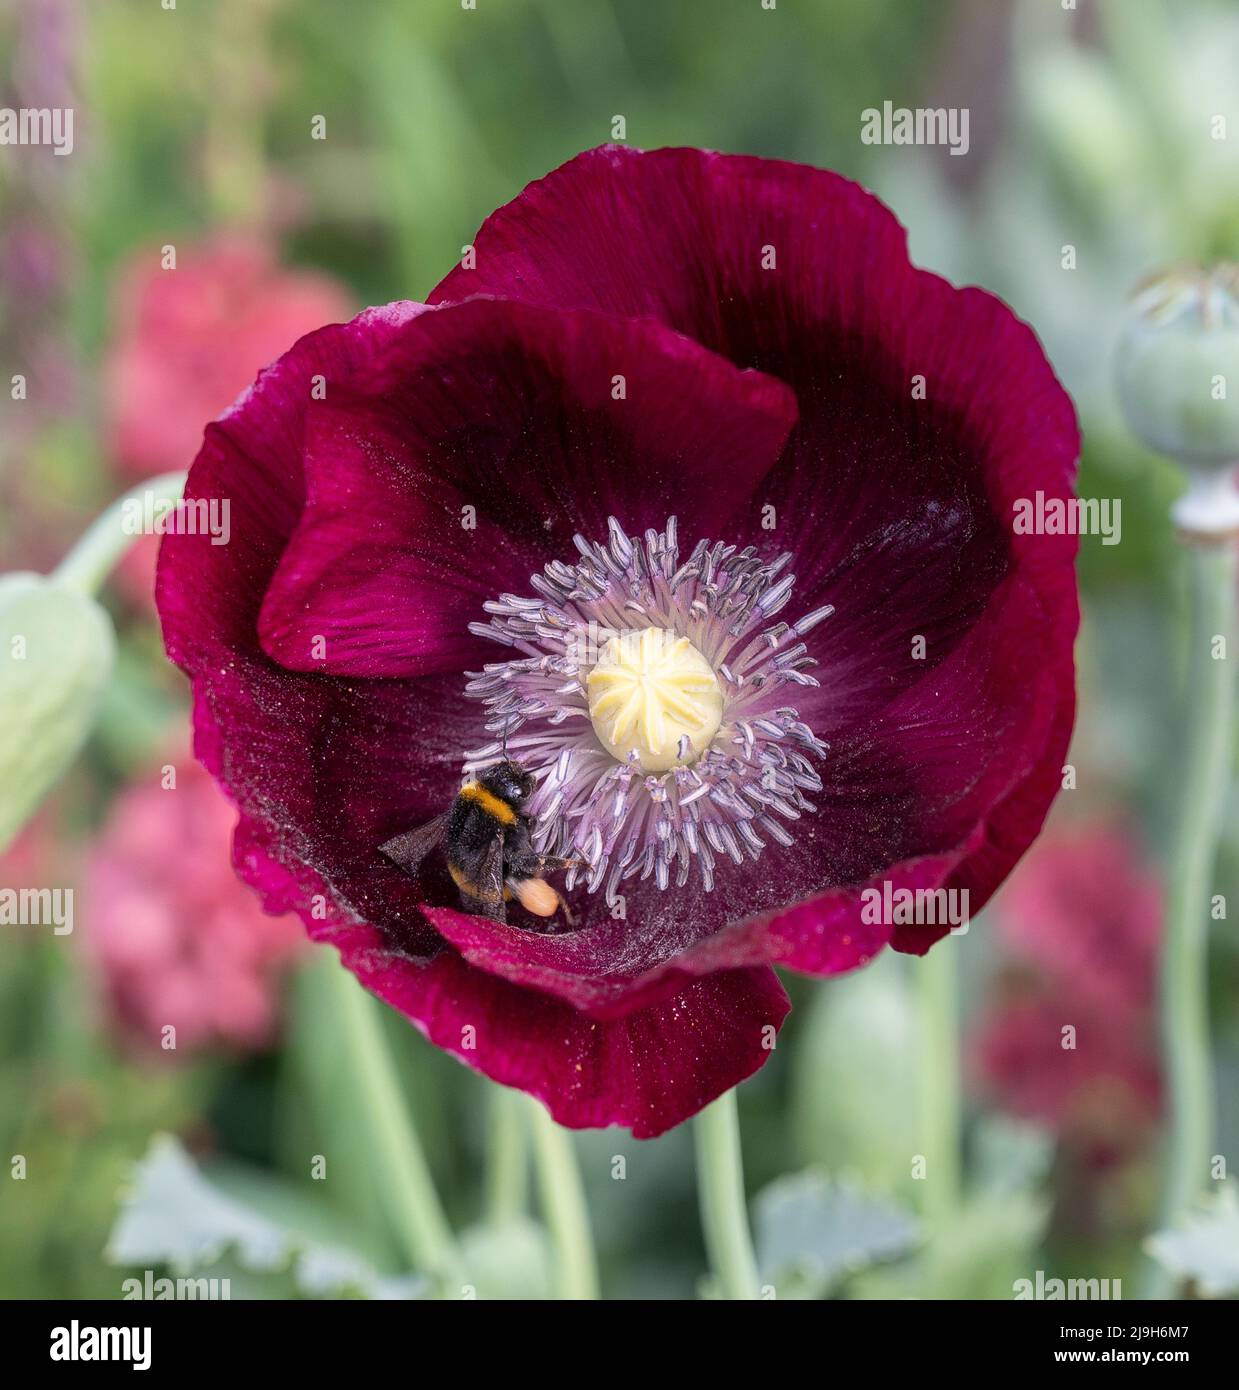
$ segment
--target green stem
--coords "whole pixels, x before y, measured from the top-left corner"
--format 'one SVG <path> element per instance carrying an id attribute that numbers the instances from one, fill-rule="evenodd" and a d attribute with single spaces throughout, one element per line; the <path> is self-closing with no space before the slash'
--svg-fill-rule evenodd
<path id="1" fill-rule="evenodd" d="M 110 571 L 143 531 L 135 528 L 135 521 L 144 524 L 147 494 L 151 496 L 151 506 L 161 512 L 181 497 L 187 476 L 183 471 L 157 476 L 137 485 L 107 508 L 88 528 L 53 573 L 52 578 L 63 587 L 94 596 Z"/>
<path id="2" fill-rule="evenodd" d="M 1213 1075 L 1208 1014 L 1208 930 L 1213 872 L 1222 827 L 1233 752 L 1236 547 L 1229 543 L 1187 546 L 1191 599 L 1187 700 L 1183 731 L 1183 784 L 1170 865 L 1160 984 L 1162 1048 L 1169 1092 L 1168 1127 L 1159 1218 L 1162 1229 L 1180 1222 L 1204 1187 L 1209 1170 L 1214 1128 Z M 1149 1281 L 1148 1296 L 1170 1296 L 1174 1283 L 1164 1271 L 1154 1271 Z M 1225 638 L 1225 655 L 1214 655 L 1215 639 Z"/>
<path id="3" fill-rule="evenodd" d="M 330 973 L 336 988 L 336 1008 L 349 1058 L 349 1071 L 359 1090 L 370 1131 L 368 1138 L 376 1169 L 375 1179 L 382 1191 L 396 1235 L 414 1270 L 435 1275 L 449 1288 L 462 1282 L 459 1252 L 439 1199 L 378 1021 L 378 1005 L 342 965 Z"/>
<path id="4" fill-rule="evenodd" d="M 533 1102 L 531 1108 L 531 1124 L 541 1204 L 555 1250 L 557 1297 L 562 1300 L 593 1300 L 599 1297 L 598 1273 L 583 1186 L 574 1151 L 572 1134 L 556 1123 L 541 1104 Z"/>
<path id="5" fill-rule="evenodd" d="M 490 1107 L 489 1135 L 486 1162 L 486 1208 L 488 1219 L 492 1224 L 501 1224 L 525 1214 L 528 1186 L 528 1135 L 523 1097 L 519 1093 L 498 1084 L 488 1086 Z"/>
<path id="6" fill-rule="evenodd" d="M 734 1087 L 698 1114 L 693 1122 L 697 1162 L 699 1204 L 705 1245 L 712 1274 L 724 1298 L 731 1300 L 754 1300 L 760 1297 L 760 1282 L 749 1227 L 744 1184 L 741 1144 Z"/>
<path id="7" fill-rule="evenodd" d="M 949 937 L 935 944 L 923 958 L 912 963 L 918 990 L 920 1133 L 926 1165 L 921 1206 L 931 1235 L 945 1229 L 957 1208 L 960 1194 L 960 1155 L 961 1103 L 955 941 Z"/>

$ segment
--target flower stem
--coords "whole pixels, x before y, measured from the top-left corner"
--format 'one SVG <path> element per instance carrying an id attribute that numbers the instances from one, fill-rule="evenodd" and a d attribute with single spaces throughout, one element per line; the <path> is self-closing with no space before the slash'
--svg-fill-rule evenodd
<path id="1" fill-rule="evenodd" d="M 1207 999 L 1207 963 L 1210 892 L 1232 763 L 1235 678 L 1232 647 L 1235 642 L 1236 547 L 1227 542 L 1187 546 L 1191 608 L 1183 784 L 1170 865 L 1160 984 L 1160 1016 L 1163 1056 L 1169 1094 L 1168 1133 L 1159 1217 L 1161 1229 L 1178 1224 L 1204 1186 L 1209 1167 L 1214 1126 L 1213 1081 Z M 1149 1281 L 1148 1296 L 1169 1296 L 1174 1285 L 1166 1273 L 1157 1270 Z M 1220 656 L 1214 651 L 1218 637 L 1228 644 Z"/>
<path id="2" fill-rule="evenodd" d="M 134 504 L 141 503 L 144 515 L 148 493 L 153 507 L 171 506 L 181 497 L 187 476 L 183 471 L 157 476 L 137 485 L 117 500 L 94 520 L 53 573 L 53 579 L 62 586 L 90 595 L 95 594 L 112 568 L 130 547 L 139 533 L 126 525 L 127 514 Z"/>
<path id="3" fill-rule="evenodd" d="M 960 1194 L 960 1158 L 959 1143 L 961 1115 L 955 940 L 949 937 L 935 944 L 924 957 L 912 964 L 918 987 L 920 1134 L 926 1164 L 922 1208 L 931 1235 L 945 1229 L 957 1208 Z"/>
<path id="4" fill-rule="evenodd" d="M 760 1282 L 748 1222 L 737 1108 L 734 1087 L 700 1112 L 693 1121 L 697 1161 L 699 1204 L 704 1238 L 711 1271 L 724 1298 L 731 1300 L 754 1300 L 760 1297 Z"/>
<path id="5" fill-rule="evenodd" d="M 540 1103 L 532 1104 L 532 1133 L 541 1203 L 555 1249 L 557 1297 L 562 1300 L 593 1300 L 599 1297 L 598 1273 L 583 1186 L 574 1151 L 572 1134 L 556 1123 Z"/>
<path id="6" fill-rule="evenodd" d="M 520 1094 L 497 1083 L 488 1085 L 490 1107 L 489 1130 L 486 1163 L 486 1208 L 488 1220 L 497 1225 L 518 1217 L 525 1212 L 528 1183 L 528 1136 L 524 1104 Z"/>
<path id="7" fill-rule="evenodd" d="M 414 1270 L 434 1275 L 448 1288 L 462 1281 L 460 1255 L 440 1202 L 380 1028 L 376 1003 L 342 965 L 330 973 L 337 991 L 337 1013 L 350 1059 L 349 1069 L 361 1094 L 369 1127 L 368 1146 L 375 1161 L 376 1179 L 388 1205 L 396 1235 Z"/>

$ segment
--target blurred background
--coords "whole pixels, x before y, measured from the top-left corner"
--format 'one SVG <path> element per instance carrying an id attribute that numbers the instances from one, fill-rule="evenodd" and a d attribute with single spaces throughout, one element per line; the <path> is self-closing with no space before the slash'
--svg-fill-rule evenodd
<path id="1" fill-rule="evenodd" d="M 796 1006 L 772 1060 L 739 1094 L 763 1274 L 810 1297 L 1011 1297 L 1014 1279 L 1046 1274 L 1131 1280 L 1153 1220 L 1162 1089 L 1152 1011 L 1163 863 L 1177 780 L 1174 672 L 1181 668 L 1181 576 L 1165 513 L 1179 483 L 1123 433 L 1107 369 L 1126 294 L 1147 271 L 1183 258 L 1239 257 L 1239 15 L 1231 0 L 829 0 L 688 0 L 369 1 L 159 0 L 5 0 L 0 6 L 0 105 L 75 108 L 74 153 L 0 146 L 0 379 L 26 374 L 29 398 L 0 406 L 0 570 L 50 570 L 110 499 L 145 476 L 189 466 L 204 424 L 301 333 L 373 303 L 424 296 L 458 258 L 486 213 L 580 150 L 609 140 L 618 115 L 632 145 L 687 144 L 809 162 L 858 178 L 894 207 L 918 263 L 997 292 L 1035 326 L 1083 418 L 1082 494 L 1122 500 L 1122 544 L 1082 540 L 1081 715 L 1072 752 L 1077 787 L 1060 797 L 1047 833 L 958 949 L 965 1183 L 948 1221 L 923 1212 L 906 1156 L 917 1151 L 916 999 L 910 962 L 889 955 L 858 975 L 824 983 L 787 979 Z M 75 931 L 0 927 L 0 1161 L 0 1296 L 117 1298 L 135 1268 L 224 1271 L 236 1296 L 415 1293 L 378 1203 L 355 1091 L 329 1026 L 329 962 L 305 945 L 299 923 L 265 918 L 228 867 L 231 812 L 189 755 L 186 686 L 163 656 L 151 595 L 154 541 L 138 542 L 103 595 L 120 635 L 117 669 L 87 748 L 0 862 L 0 884 L 75 887 Z M 440 1191 L 496 1293 L 536 1289 L 546 1261 L 541 1231 L 485 1179 L 493 1088 L 380 1013 Z M 650 1142 L 598 1131 L 578 1138 L 607 1296 L 695 1297 L 703 1269 L 689 1132 Z M 1217 1153 L 1238 1153 L 1239 951 L 1226 922 L 1214 932 L 1211 1010 L 1222 1127 Z M 885 102 L 970 108 L 970 153 L 861 144 L 861 111 Z M 1239 815 L 1231 815 L 1216 890 L 1239 902 Z M 305 1158 L 356 1133 L 354 1157 L 317 1183 Z M 1078 1028 L 1076 1049 L 1062 1049 L 1062 1020 Z M 161 1046 L 165 1020 L 177 1023 L 176 1051 Z"/>

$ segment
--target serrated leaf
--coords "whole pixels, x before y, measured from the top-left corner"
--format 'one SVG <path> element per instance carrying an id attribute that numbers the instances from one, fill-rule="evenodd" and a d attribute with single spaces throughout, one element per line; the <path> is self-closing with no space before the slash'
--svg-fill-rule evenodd
<path id="1" fill-rule="evenodd" d="M 1177 1228 L 1156 1233 L 1148 1238 L 1145 1245 L 1151 1255 L 1178 1277 L 1191 1281 L 1208 1297 L 1225 1297 L 1239 1293 L 1239 1194 L 1234 1186 L 1228 1185 L 1205 1203 L 1200 1210 L 1189 1215 Z"/>
<path id="2" fill-rule="evenodd" d="M 974 1152 L 975 1185 L 979 1193 L 1003 1194 L 1032 1190 L 1047 1176 L 1054 1156 L 1055 1139 L 1048 1131 L 1036 1125 L 999 1115 L 988 1115 L 977 1126 L 973 1142 Z"/>
<path id="3" fill-rule="evenodd" d="M 918 1242 L 918 1227 L 912 1215 L 891 1201 L 866 1194 L 849 1184 L 835 1183 L 818 1170 L 811 1170 L 777 1179 L 758 1195 L 754 1209 L 759 1266 L 763 1280 L 779 1289 L 790 1284 L 796 1296 L 820 1298 L 844 1277 L 907 1252 Z"/>
<path id="4" fill-rule="evenodd" d="M 0 852 L 10 842 L 81 748 L 92 728 L 115 660 L 115 638 L 108 614 L 92 598 L 31 572 L 0 575 L 0 705 L 5 711 L 0 730 Z"/>
<path id="5" fill-rule="evenodd" d="M 374 1299 L 419 1298 L 427 1289 L 426 1281 L 414 1276 L 388 1278 L 378 1275 L 364 1257 L 349 1248 L 315 1242 L 269 1219 L 249 1205 L 222 1192 L 203 1175 L 173 1136 L 155 1136 L 145 1157 L 135 1167 L 132 1187 L 124 1199 L 104 1255 L 111 1264 L 139 1267 L 167 1266 L 180 1275 L 214 1266 L 228 1256 L 249 1273 L 290 1272 L 297 1288 L 308 1297 L 325 1297 L 351 1290 Z"/>

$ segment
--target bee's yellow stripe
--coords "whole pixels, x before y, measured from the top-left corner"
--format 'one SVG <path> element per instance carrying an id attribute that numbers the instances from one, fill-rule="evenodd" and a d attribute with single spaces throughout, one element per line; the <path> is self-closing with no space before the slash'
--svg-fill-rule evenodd
<path id="1" fill-rule="evenodd" d="M 516 823 L 517 815 L 507 803 L 477 783 L 469 783 L 461 789 L 460 796 L 475 802 L 504 825 L 512 825 Z"/>

